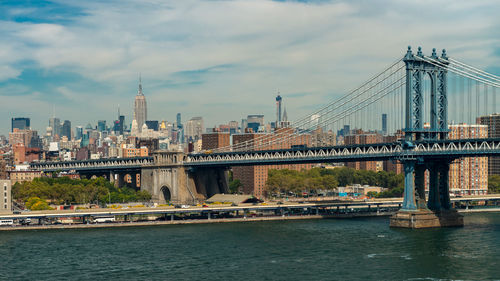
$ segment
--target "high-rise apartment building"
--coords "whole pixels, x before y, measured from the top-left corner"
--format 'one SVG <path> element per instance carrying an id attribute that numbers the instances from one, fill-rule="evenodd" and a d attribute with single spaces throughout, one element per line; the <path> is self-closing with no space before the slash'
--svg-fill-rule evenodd
<path id="1" fill-rule="evenodd" d="M 393 172 L 397 174 L 401 174 L 403 171 L 403 166 L 399 161 L 393 160 L 385 160 L 387 161 L 383 161 L 383 167 L 384 171 L 389 172 Z M 383 136 L 383 142 L 386 143 L 393 143 L 398 142 L 402 139 L 404 138 L 404 133 L 400 130 L 399 130 L 393 135 Z"/>
<path id="2" fill-rule="evenodd" d="M 493 138 L 500 138 L 500 116 L 499 112 L 494 114 L 488 115 L 477 118 L 478 123 L 482 125 L 486 125 L 488 128 L 488 137 Z M 488 164 L 488 171 L 489 175 L 500 175 L 500 157 L 489 157 Z"/>
<path id="3" fill-rule="evenodd" d="M 449 179 L 450 193 L 457 195 L 478 195 L 487 194 L 488 190 L 488 157 L 467 157 L 455 160 L 450 166 L 449 175 Z M 448 139 L 454 139 L 483 138 L 488 138 L 488 126 L 484 125 L 479 125 L 458 124 L 454 125 L 449 125 L 449 130 Z"/>
<path id="4" fill-rule="evenodd" d="M 139 132 L 141 132 L 142 128 L 145 123 L 147 119 L 147 106 L 145 97 L 143 93 L 142 86 L 142 82 L 140 79 L 139 84 L 139 86 L 138 93 L 135 98 L 134 113 L 134 118 L 136 121 Z"/>
<path id="5" fill-rule="evenodd" d="M 31 128 L 30 127 L 30 118 L 27 118 L 22 117 L 18 118 L 11 118 L 11 132 L 13 132 L 15 127 L 16 128 L 22 130 Z"/>
<path id="6" fill-rule="evenodd" d="M 311 136 L 312 137 L 311 141 L 311 145 L 314 147 L 320 147 L 335 146 L 336 144 L 336 135 L 330 129 L 328 132 L 324 132 L 322 128 L 318 127 L 316 130 L 312 131 Z"/>

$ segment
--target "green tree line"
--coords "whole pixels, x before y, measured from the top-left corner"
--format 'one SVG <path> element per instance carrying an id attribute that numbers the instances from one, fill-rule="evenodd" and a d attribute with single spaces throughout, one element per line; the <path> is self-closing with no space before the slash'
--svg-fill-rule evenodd
<path id="1" fill-rule="evenodd" d="M 36 178 L 30 182 L 17 183 L 13 186 L 12 191 L 13 199 L 27 203 L 32 198 L 38 198 L 42 200 L 46 200 L 54 204 L 75 204 L 98 203 L 108 203 L 109 199 L 113 203 L 149 201 L 152 196 L 146 191 L 137 191 L 131 188 L 127 187 L 118 188 L 104 178 L 88 179 L 71 179 L 67 177 L 53 178 L 44 177 Z"/>
<path id="2" fill-rule="evenodd" d="M 402 196 L 403 190 L 404 177 L 402 174 L 398 175 L 392 172 L 381 171 L 377 172 L 364 170 L 356 170 L 351 168 L 343 167 L 334 169 L 315 168 L 300 171 L 284 169 L 278 170 L 269 170 L 268 179 L 266 183 L 266 190 L 269 194 L 275 194 L 291 192 L 298 193 L 306 192 L 310 193 L 314 193 L 320 190 L 331 190 L 341 186 L 346 186 L 354 184 L 377 186 L 387 188 L 389 190 L 376 195 L 378 197 L 393 197 Z"/>
<path id="3" fill-rule="evenodd" d="M 488 191 L 491 193 L 500 193 L 500 175 L 490 175 L 488 179 Z"/>

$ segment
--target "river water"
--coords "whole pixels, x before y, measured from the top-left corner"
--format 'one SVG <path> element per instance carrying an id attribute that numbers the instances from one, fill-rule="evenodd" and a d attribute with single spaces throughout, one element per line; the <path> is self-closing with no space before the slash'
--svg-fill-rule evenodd
<path id="1" fill-rule="evenodd" d="M 336 219 L 188 225 L 176 225 L 95 229 L 51 230 L 0 232 L 0 280 L 7 280 L 500 280 L 500 213 L 483 213 L 465 215 L 465 227 L 459 228 L 415 230 L 389 228 L 388 218 Z"/>

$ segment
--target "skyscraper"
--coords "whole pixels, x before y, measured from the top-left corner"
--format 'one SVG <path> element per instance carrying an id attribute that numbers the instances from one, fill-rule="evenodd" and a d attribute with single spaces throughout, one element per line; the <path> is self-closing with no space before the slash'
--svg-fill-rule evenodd
<path id="1" fill-rule="evenodd" d="M 125 116 L 123 115 L 119 115 L 118 125 L 117 130 L 114 130 L 120 133 L 119 134 L 119 135 L 123 135 L 124 134 L 125 124 Z"/>
<path id="2" fill-rule="evenodd" d="M 11 132 L 13 132 L 15 127 L 16 128 L 22 130 L 31 128 L 30 127 L 30 118 L 27 118 L 22 117 L 18 118 L 11 118 Z"/>
<path id="3" fill-rule="evenodd" d="M 287 114 L 286 109 L 286 107 L 283 112 L 282 119 L 282 120 L 279 125 L 280 128 L 286 128 L 290 127 L 290 121 L 289 123 Z"/>
<path id="4" fill-rule="evenodd" d="M 65 136 L 69 139 L 67 140 L 71 140 L 71 122 L 69 120 L 65 120 L 62 126 L 61 132 L 61 136 Z"/>
<path id="5" fill-rule="evenodd" d="M 57 136 L 55 135 L 61 136 L 61 126 L 60 119 L 55 117 L 53 117 L 49 119 L 49 125 L 52 129 L 52 137 Z"/>
<path id="6" fill-rule="evenodd" d="M 186 134 L 187 139 L 190 139 L 194 141 L 201 139 L 202 134 L 204 131 L 204 127 L 203 118 L 201 117 L 193 117 L 187 122 L 186 127 L 185 136 Z"/>
<path id="7" fill-rule="evenodd" d="M 77 126 L 75 129 L 75 139 L 78 140 L 82 138 L 83 134 L 83 127 L 81 126 Z"/>
<path id="8" fill-rule="evenodd" d="M 387 114 L 383 113 L 382 116 L 382 133 L 383 135 L 387 135 Z"/>
<path id="9" fill-rule="evenodd" d="M 104 132 L 106 129 L 106 120 L 98 120 L 98 124 L 97 128 L 99 132 Z"/>
<path id="10" fill-rule="evenodd" d="M 183 127 L 181 121 L 181 113 L 177 113 L 176 120 L 177 124 L 176 124 L 178 129 L 181 129 Z"/>
<path id="11" fill-rule="evenodd" d="M 279 127 L 281 125 L 282 117 L 281 110 L 282 102 L 282 98 L 278 93 L 278 96 L 276 98 L 276 127 Z"/>
<path id="12" fill-rule="evenodd" d="M 139 86 L 138 93 L 135 98 L 134 114 L 134 118 L 136 121 L 139 132 L 141 131 L 142 127 L 147 119 L 147 109 L 146 100 L 144 95 L 142 91 L 142 84 L 141 77 L 139 81 Z"/>
<path id="13" fill-rule="evenodd" d="M 147 119 L 146 124 L 148 128 L 149 129 L 153 129 L 151 130 L 158 131 L 159 129 L 159 121 L 155 120 L 148 120 Z"/>

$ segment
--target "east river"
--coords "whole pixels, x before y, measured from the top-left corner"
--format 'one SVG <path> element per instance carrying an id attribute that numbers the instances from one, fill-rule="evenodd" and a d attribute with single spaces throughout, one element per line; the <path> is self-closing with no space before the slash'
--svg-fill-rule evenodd
<path id="1" fill-rule="evenodd" d="M 177 225 L 119 228 L 63 230 L 41 230 L 0 232 L 0 280 L 7 280 L 500 280 L 500 213 L 478 213 L 465 215 L 465 228 L 414 230 L 389 228 L 388 218 L 338 219 L 185 225 Z"/>

